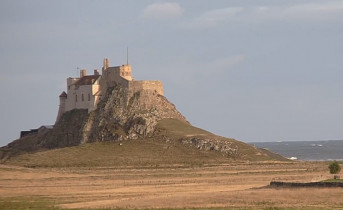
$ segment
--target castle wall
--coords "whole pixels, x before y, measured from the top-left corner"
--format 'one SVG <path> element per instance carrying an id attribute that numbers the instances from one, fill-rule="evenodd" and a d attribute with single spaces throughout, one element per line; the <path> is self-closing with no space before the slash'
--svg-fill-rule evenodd
<path id="1" fill-rule="evenodd" d="M 81 86 L 72 85 L 68 86 L 68 94 L 65 105 L 65 111 L 69 111 L 75 109 L 87 109 L 90 111 L 94 110 L 98 101 L 99 96 L 95 96 L 96 93 L 100 90 L 100 86 L 98 82 L 94 83 L 96 84 L 88 85 L 79 85 Z"/>
<path id="2" fill-rule="evenodd" d="M 130 81 L 129 84 L 129 91 L 132 93 L 143 90 L 147 90 L 156 91 L 158 94 L 163 95 L 163 85 L 161 81 L 147 81 L 143 80 L 141 81 Z"/>
<path id="3" fill-rule="evenodd" d="M 64 93 L 64 98 L 60 102 L 60 107 L 57 119 L 58 120 L 63 113 L 75 109 L 88 109 L 88 112 L 92 111 L 96 109 L 97 105 L 101 99 L 101 95 L 105 94 L 108 88 L 120 85 L 129 91 L 126 99 L 136 92 L 144 90 L 145 91 L 156 91 L 158 94 L 163 95 L 163 86 L 161 81 L 134 81 L 132 77 L 132 73 L 131 66 L 127 64 L 121 66 L 109 67 L 109 63 L 108 59 L 104 59 L 104 65 L 102 69 L 102 75 L 100 76 L 97 70 L 94 71 L 94 75 L 87 76 L 86 70 L 80 70 L 80 78 L 67 78 L 67 94 Z"/>
<path id="4" fill-rule="evenodd" d="M 121 76 L 121 71 L 120 67 L 110 67 L 103 71 L 103 75 L 102 76 L 106 83 L 107 88 L 108 87 L 112 87 L 116 85 L 117 84 L 119 84 L 127 88 L 129 80 L 128 80 Z M 130 77 L 131 79 L 131 76 Z"/>

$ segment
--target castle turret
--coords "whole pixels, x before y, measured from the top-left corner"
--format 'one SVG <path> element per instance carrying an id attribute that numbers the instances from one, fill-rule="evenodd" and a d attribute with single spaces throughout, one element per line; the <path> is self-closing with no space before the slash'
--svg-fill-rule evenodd
<path id="1" fill-rule="evenodd" d="M 61 116 L 62 116 L 66 109 L 66 102 L 67 96 L 66 92 L 63 91 L 60 95 L 59 97 L 60 101 L 60 103 L 58 113 L 57 118 L 55 123 L 57 123 L 59 120 Z"/>

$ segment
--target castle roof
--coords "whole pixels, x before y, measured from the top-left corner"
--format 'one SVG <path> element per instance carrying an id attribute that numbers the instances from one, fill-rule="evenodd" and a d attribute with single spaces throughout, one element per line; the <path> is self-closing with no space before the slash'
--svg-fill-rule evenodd
<path id="1" fill-rule="evenodd" d="M 65 91 L 63 91 L 60 95 L 59 97 L 67 97 L 67 95 Z"/>
<path id="2" fill-rule="evenodd" d="M 101 76 L 99 75 L 91 75 L 87 76 L 84 76 L 79 79 L 75 84 L 76 85 L 91 85 Z"/>

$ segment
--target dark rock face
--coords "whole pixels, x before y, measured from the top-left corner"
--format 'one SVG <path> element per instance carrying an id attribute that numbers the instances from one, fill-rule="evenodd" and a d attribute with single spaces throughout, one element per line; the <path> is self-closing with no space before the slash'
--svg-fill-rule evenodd
<path id="1" fill-rule="evenodd" d="M 82 139 L 82 130 L 84 123 L 89 117 L 87 109 L 80 109 L 78 110 L 72 110 L 63 114 L 59 121 L 55 124 L 52 130 L 42 137 L 36 137 L 41 139 L 40 147 L 47 148 L 49 149 L 70 146 L 75 146 L 80 144 L 80 139 Z"/>
<path id="2" fill-rule="evenodd" d="M 227 156 L 234 157 L 238 157 L 239 155 L 239 151 L 238 147 L 235 143 L 234 141 L 229 141 L 231 140 L 227 139 L 224 140 L 219 137 L 212 136 L 211 138 L 207 137 L 199 137 L 185 138 L 181 139 L 181 143 L 191 145 L 201 150 L 205 150 L 207 151 L 212 150 L 220 152 L 227 155 Z"/>
<path id="3" fill-rule="evenodd" d="M 55 124 L 53 129 L 49 130 L 45 130 L 44 132 L 39 132 L 35 134 L 28 135 L 22 138 L 16 140 L 1 148 L 0 149 L 0 160 L 4 161 L 12 156 L 28 152 L 71 146 L 75 146 L 80 144 L 80 140 L 82 136 L 82 128 L 85 120 L 88 119 L 88 111 L 84 109 L 78 110 L 73 110 L 64 114 L 59 121 Z"/>

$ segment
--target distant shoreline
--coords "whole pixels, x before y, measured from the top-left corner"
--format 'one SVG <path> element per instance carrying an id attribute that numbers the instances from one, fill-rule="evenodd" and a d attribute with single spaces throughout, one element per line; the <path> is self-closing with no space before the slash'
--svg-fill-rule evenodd
<path id="1" fill-rule="evenodd" d="M 309 161 L 331 161 L 335 160 L 339 161 L 343 161 L 343 140 L 319 140 L 315 141 L 285 141 L 263 142 L 250 142 L 249 144 L 253 145 L 257 147 L 267 149 L 273 152 L 281 155 L 287 158 L 292 160 Z"/>

